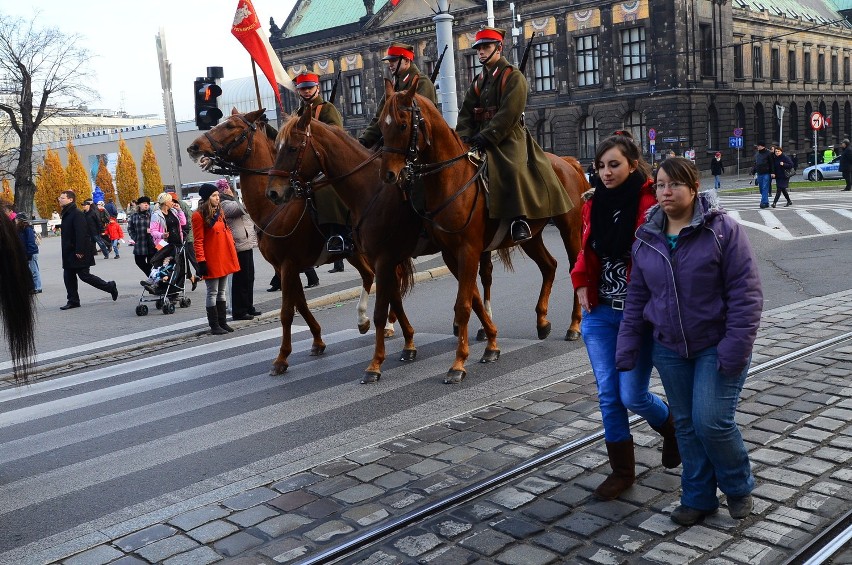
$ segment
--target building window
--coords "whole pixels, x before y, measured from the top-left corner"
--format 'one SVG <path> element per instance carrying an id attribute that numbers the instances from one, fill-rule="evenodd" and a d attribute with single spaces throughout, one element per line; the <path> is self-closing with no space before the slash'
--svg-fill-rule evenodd
<path id="1" fill-rule="evenodd" d="M 754 126 L 753 130 L 757 141 L 765 140 L 765 122 L 763 105 L 758 102 L 754 108 Z"/>
<path id="2" fill-rule="evenodd" d="M 771 53 L 771 59 L 770 63 L 771 65 L 771 80 L 780 80 L 780 49 L 776 48 L 772 48 Z"/>
<path id="3" fill-rule="evenodd" d="M 719 140 L 719 124 L 718 113 L 714 105 L 710 105 L 707 114 L 707 150 L 715 150 L 720 149 Z"/>
<path id="4" fill-rule="evenodd" d="M 762 52 L 762 47 L 756 45 L 752 47 L 752 78 L 757 80 L 758 79 L 763 79 Z"/>
<path id="5" fill-rule="evenodd" d="M 711 77 L 715 76 L 714 67 L 714 48 L 712 27 L 708 24 L 700 24 L 700 39 L 699 49 L 701 60 L 701 74 L 705 77 Z"/>
<path id="6" fill-rule="evenodd" d="M 553 49 L 551 43 L 534 44 L 533 58 L 535 78 L 534 82 L 535 92 L 551 91 L 555 89 L 555 70 Z"/>
<path id="7" fill-rule="evenodd" d="M 794 149 L 799 149 L 799 126 L 798 107 L 795 102 L 791 102 L 787 111 L 788 115 L 788 138 L 792 143 Z"/>
<path id="8" fill-rule="evenodd" d="M 332 92 L 333 80 L 331 79 L 325 79 L 320 81 L 320 87 L 321 97 L 326 101 L 330 101 Z"/>
<path id="9" fill-rule="evenodd" d="M 796 54 L 795 50 L 789 50 L 788 53 L 788 81 L 796 81 L 798 77 L 797 76 L 797 67 Z"/>
<path id="10" fill-rule="evenodd" d="M 625 81 L 641 79 L 645 78 L 647 74 L 645 35 L 645 29 L 640 27 L 621 30 L 622 66 L 622 74 Z"/>
<path id="11" fill-rule="evenodd" d="M 599 66 L 598 35 L 588 35 L 575 38 L 578 81 L 578 86 L 587 86 L 599 84 Z"/>
<path id="12" fill-rule="evenodd" d="M 826 82 L 825 59 L 825 53 L 819 53 L 818 56 L 817 68 L 818 80 L 820 82 Z"/>
<path id="13" fill-rule="evenodd" d="M 348 77 L 349 94 L 350 114 L 355 115 L 359 115 L 363 114 L 362 96 L 360 74 L 356 74 Z"/>
<path id="14" fill-rule="evenodd" d="M 474 53 L 473 55 L 468 55 L 466 60 L 467 66 L 468 82 L 471 83 L 473 82 L 482 69 L 482 65 L 479 60 L 478 54 Z"/>
<path id="15" fill-rule="evenodd" d="M 642 113 L 636 111 L 632 111 L 625 115 L 624 120 L 623 129 L 630 131 L 635 141 L 642 148 L 643 153 L 648 151 L 647 138 L 644 121 Z"/>
<path id="16" fill-rule="evenodd" d="M 554 134 L 552 124 L 549 120 L 543 119 L 538 124 L 536 128 L 536 136 L 538 144 L 540 145 L 542 149 L 548 152 L 553 152 L 554 146 Z"/>
<path id="17" fill-rule="evenodd" d="M 743 45 L 734 45 L 734 77 L 740 79 L 744 78 L 744 62 Z"/>
<path id="18" fill-rule="evenodd" d="M 581 121 L 579 125 L 579 141 L 580 145 L 579 150 L 580 158 L 592 160 L 595 158 L 595 154 L 597 143 L 597 139 L 596 122 L 594 118 L 590 116 L 586 116 Z"/>
<path id="19" fill-rule="evenodd" d="M 839 83 L 839 76 L 838 57 L 836 53 L 831 54 L 831 62 L 830 75 L 832 83 Z"/>
<path id="20" fill-rule="evenodd" d="M 803 71 L 804 75 L 804 82 L 812 82 L 811 57 L 811 52 L 805 52 L 804 55 L 803 65 L 804 69 Z"/>
<path id="21" fill-rule="evenodd" d="M 844 82 L 848 84 L 848 83 L 852 82 L 852 69 L 850 66 L 850 57 L 844 57 L 843 70 Z"/>

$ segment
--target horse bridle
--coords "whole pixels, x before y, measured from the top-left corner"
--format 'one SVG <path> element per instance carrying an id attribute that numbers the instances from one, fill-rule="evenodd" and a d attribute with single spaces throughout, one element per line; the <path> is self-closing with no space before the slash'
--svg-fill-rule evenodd
<path id="1" fill-rule="evenodd" d="M 211 158 L 214 163 L 213 173 L 233 176 L 244 173 L 253 174 L 266 174 L 269 169 L 249 169 L 241 166 L 251 157 L 254 145 L 254 135 L 257 130 L 256 123 L 250 122 L 242 115 L 236 116 L 246 124 L 247 128 L 231 141 L 224 145 L 217 141 L 210 133 L 205 131 L 204 135 L 212 147 L 214 152 Z M 235 161 L 230 157 L 230 153 L 244 142 L 248 145 L 241 159 Z"/>

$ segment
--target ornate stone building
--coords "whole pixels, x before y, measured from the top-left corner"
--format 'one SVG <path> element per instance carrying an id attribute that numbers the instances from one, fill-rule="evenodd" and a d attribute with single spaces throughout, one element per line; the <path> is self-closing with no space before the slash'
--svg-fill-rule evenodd
<path id="1" fill-rule="evenodd" d="M 507 33 L 507 58 L 516 60 L 530 34 L 537 34 L 525 70 L 530 87 L 525 123 L 543 147 L 558 154 L 569 154 L 590 162 L 598 140 L 617 129 L 630 129 L 648 156 L 672 149 L 679 153 L 693 148 L 699 166 L 705 170 L 714 151 L 721 150 L 730 164 L 737 160 L 730 143 L 736 129 L 742 129 L 743 168 L 749 167 L 754 141 L 784 141 L 789 153 L 804 155 L 812 149 L 811 111 L 821 111 L 832 124 L 818 134 L 818 146 L 833 145 L 852 134 L 852 26 L 845 18 L 852 13 L 852 0 L 628 0 L 518 0 L 512 3 L 520 20 L 515 51 Z M 399 40 L 414 44 L 419 68 L 430 72 L 438 56 L 432 10 L 436 0 L 400 0 L 395 7 L 389 0 L 299 0 L 281 28 L 271 22 L 272 44 L 290 73 L 308 68 L 321 75 L 323 92 L 328 96 L 338 70 L 342 71 L 336 102 L 347 128 L 355 135 L 371 120 L 383 90 L 381 57 L 390 41 Z M 455 68 L 459 100 L 478 69 L 474 51 L 470 47 L 474 33 L 486 22 L 485 0 L 451 1 L 456 55 Z M 496 25 L 512 30 L 513 13 L 509 2 L 494 0 Z M 289 95 L 287 111 L 296 101 Z"/>

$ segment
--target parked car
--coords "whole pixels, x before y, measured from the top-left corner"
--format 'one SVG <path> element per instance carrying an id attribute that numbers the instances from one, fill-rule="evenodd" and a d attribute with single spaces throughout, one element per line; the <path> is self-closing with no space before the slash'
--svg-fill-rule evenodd
<path id="1" fill-rule="evenodd" d="M 842 175 L 839 169 L 839 156 L 830 162 L 808 167 L 802 173 L 804 178 L 810 181 L 820 181 L 826 179 L 841 179 Z"/>
<path id="2" fill-rule="evenodd" d="M 117 216 L 116 218 L 119 223 L 125 223 L 127 219 L 127 215 L 125 211 L 124 210 L 120 210 L 119 212 L 118 210 Z"/>

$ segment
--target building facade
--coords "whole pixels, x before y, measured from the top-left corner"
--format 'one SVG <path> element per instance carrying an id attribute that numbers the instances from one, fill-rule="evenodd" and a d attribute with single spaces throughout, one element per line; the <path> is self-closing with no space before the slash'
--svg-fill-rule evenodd
<path id="1" fill-rule="evenodd" d="M 804 159 L 814 148 L 809 116 L 816 110 L 829 117 L 830 125 L 816 136 L 820 150 L 852 135 L 852 26 L 846 18 L 852 13 L 850 0 L 678 0 L 593 0 L 585 3 L 556 0 L 520 0 L 512 3 L 520 21 L 514 43 L 507 33 L 506 57 L 518 61 L 526 39 L 536 34 L 525 71 L 530 87 L 525 123 L 546 150 L 591 162 L 597 142 L 617 129 L 630 129 L 649 159 L 670 149 L 679 154 L 691 149 L 700 168 L 707 169 L 713 152 L 722 151 L 730 165 L 737 159 L 732 145 L 741 144 L 742 169 L 749 168 L 755 141 L 783 142 L 788 152 Z M 348 130 L 355 135 L 369 123 L 383 92 L 381 57 L 391 40 L 414 44 L 418 67 L 430 73 L 439 54 L 430 2 L 402 0 L 395 5 L 387 0 L 339 3 L 334 0 L 299 0 L 281 28 L 271 21 L 271 41 L 287 70 L 294 74 L 306 68 L 319 74 L 327 97 L 339 69 L 341 76 L 336 102 Z M 454 29 L 455 71 L 459 101 L 479 68 L 472 45 L 474 33 L 486 23 L 485 0 L 457 0 L 451 3 Z M 512 30 L 513 13 L 509 2 L 494 0 L 496 25 Z M 295 98 L 287 95 L 284 109 L 293 110 Z"/>

